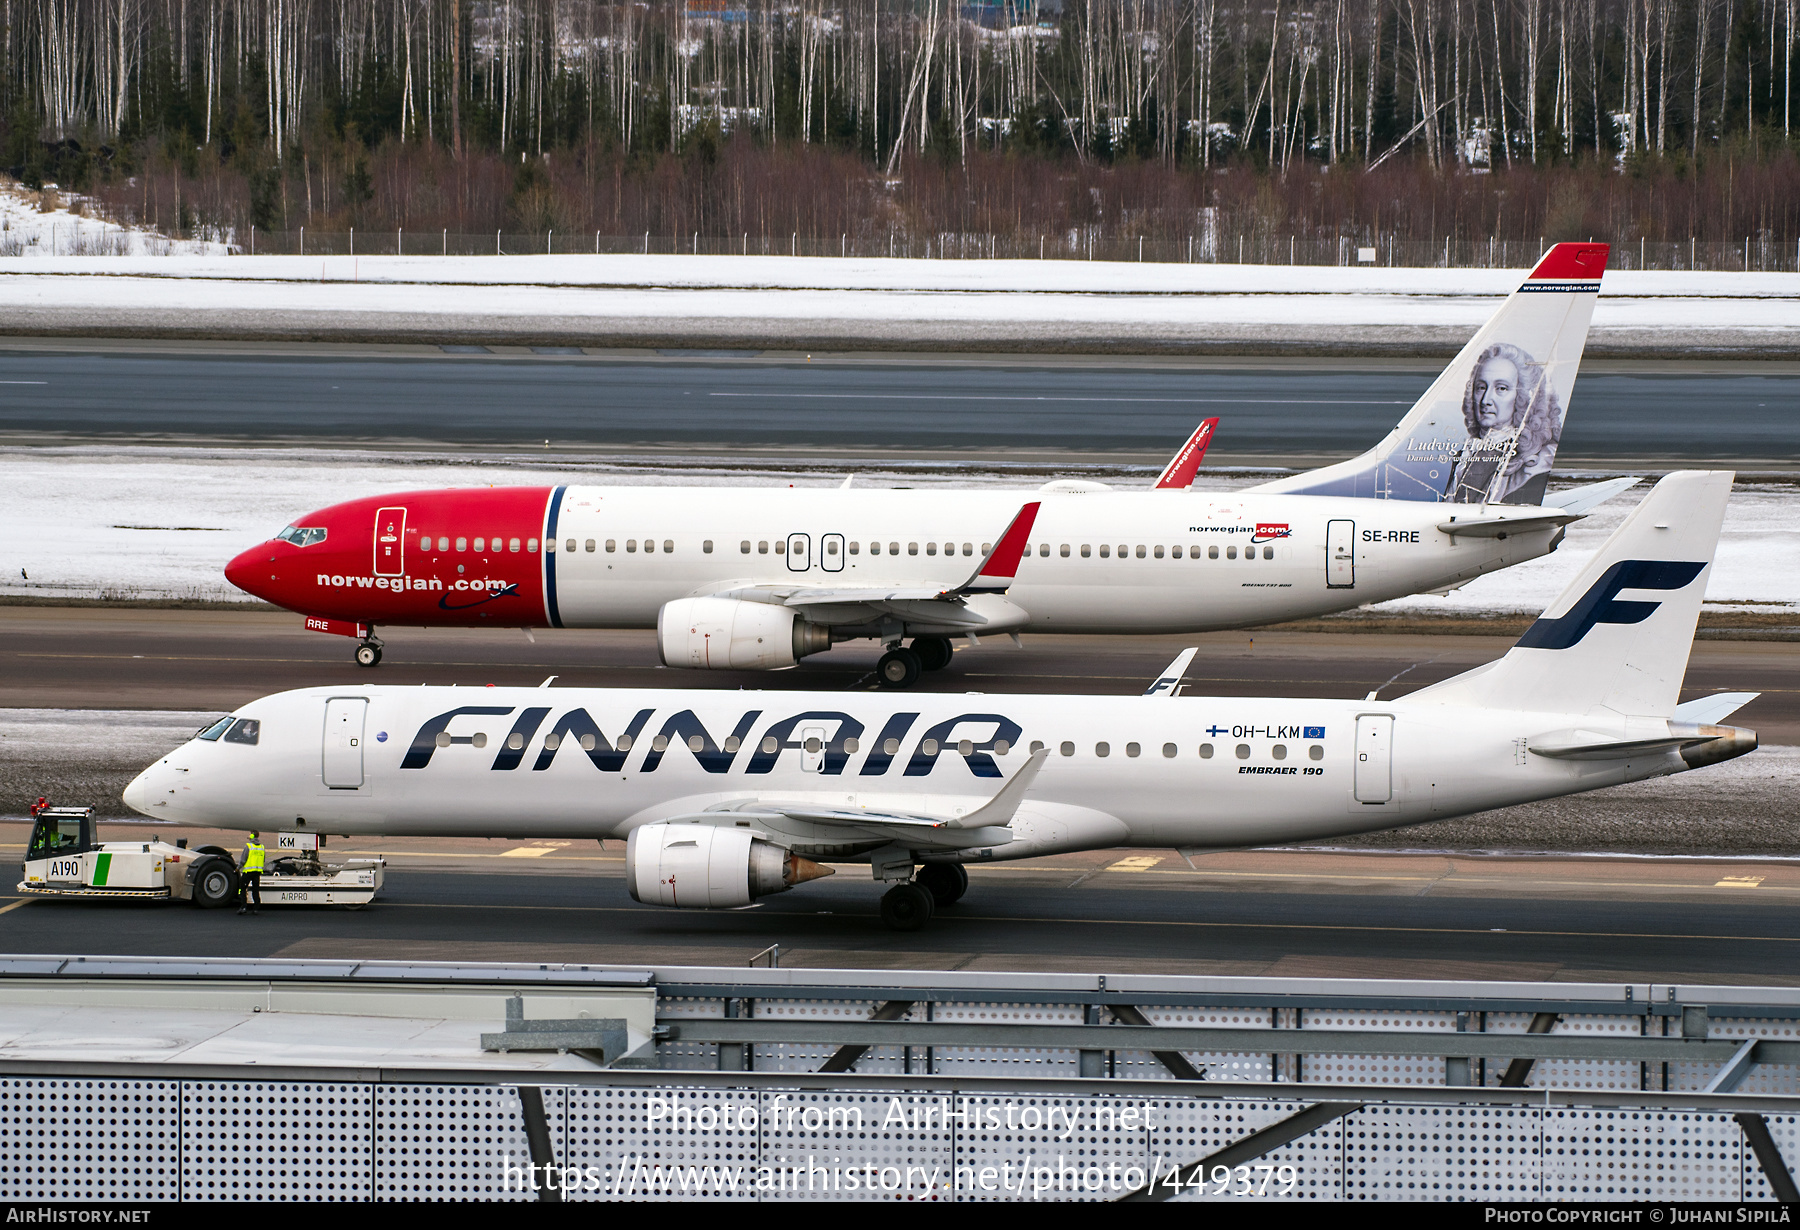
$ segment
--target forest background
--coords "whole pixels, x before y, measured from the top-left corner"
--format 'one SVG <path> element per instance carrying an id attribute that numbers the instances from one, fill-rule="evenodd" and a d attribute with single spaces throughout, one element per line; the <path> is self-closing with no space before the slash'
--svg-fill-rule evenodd
<path id="1" fill-rule="evenodd" d="M 1800 160 L 1796 159 L 1795 0 L 1204 0 L 1012 0 L 994 5 L 902 0 L 0 0 L 0 167 L 33 189 L 53 183 L 109 217 L 182 235 L 241 236 L 244 231 L 443 231 L 807 237 L 1000 236 L 1070 249 L 1137 236 L 1218 250 L 1222 234 L 1347 242 L 1601 239 L 1619 243 L 1720 240 L 1794 249 L 1800 237 Z"/>

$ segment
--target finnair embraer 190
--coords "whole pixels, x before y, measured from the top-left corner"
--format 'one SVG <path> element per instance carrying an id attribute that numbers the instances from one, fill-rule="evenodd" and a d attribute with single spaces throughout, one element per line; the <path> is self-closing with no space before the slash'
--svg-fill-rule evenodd
<path id="1" fill-rule="evenodd" d="M 880 914 L 891 927 L 913 930 L 967 889 L 966 864 L 1119 846 L 1177 847 L 1185 853 L 1322 838 L 1434 820 L 1685 771 L 1754 750 L 1754 732 L 1717 725 L 1755 694 L 1730 694 L 1676 704 L 1733 475 L 1683 471 L 1662 480 L 1563 594 L 1503 658 L 1395 701 L 1176 697 L 1173 689 L 1192 649 L 1141 697 L 1052 696 L 418 687 L 316 688 L 263 697 L 216 723 L 132 781 L 124 802 L 152 818 L 222 827 L 334 834 L 627 838 L 627 882 L 636 900 L 676 908 L 733 908 L 830 873 L 820 860 L 867 864 L 886 892 Z"/>
<path id="2" fill-rule="evenodd" d="M 777 670 L 847 639 L 874 638 L 888 648 L 876 671 L 884 685 L 901 688 L 950 661 L 950 637 L 1042 631 L 1082 633 L 1191 633 L 1313 616 L 1421 592 L 1441 591 L 1556 549 L 1567 524 L 1637 480 L 1620 478 L 1543 500 L 1606 260 L 1606 245 L 1558 244 L 1376 448 L 1353 460 L 1230 494 L 1185 494 L 1202 429 L 1154 490 L 1122 493 L 1092 483 L 1056 482 L 1028 496 L 1005 490 L 780 489 L 576 486 L 423 491 L 350 501 L 313 513 L 230 562 L 225 575 L 242 590 L 305 615 L 307 628 L 359 638 L 356 660 L 371 667 L 382 657 L 376 626 L 657 627 L 662 660 L 672 668 Z"/>

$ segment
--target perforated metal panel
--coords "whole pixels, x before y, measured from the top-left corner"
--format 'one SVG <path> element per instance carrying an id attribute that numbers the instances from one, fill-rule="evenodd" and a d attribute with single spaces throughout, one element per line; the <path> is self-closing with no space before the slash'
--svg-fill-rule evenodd
<path id="1" fill-rule="evenodd" d="M 1170 1099 L 1158 1102 L 1159 1120 L 1151 1134 L 1152 1163 L 1159 1175 L 1166 1175 L 1172 1166 L 1184 1167 L 1213 1155 L 1226 1146 L 1302 1111 L 1310 1103 L 1279 1101 L 1213 1101 Z M 1233 1194 L 1241 1185 L 1232 1178 L 1222 1192 L 1215 1181 L 1184 1189 L 1175 1199 L 1228 1202 L 1250 1200 L 1338 1200 L 1342 1196 L 1341 1163 L 1343 1147 L 1341 1121 L 1336 1120 L 1257 1159 L 1256 1166 L 1293 1167 L 1295 1182 L 1285 1191 L 1273 1172 L 1266 1186 L 1259 1171 L 1248 1176 L 1258 1191 L 1250 1195 Z"/>
<path id="2" fill-rule="evenodd" d="M 1014 1073 L 1046 1077 L 1079 1076 L 1079 1056 L 1075 1049 L 1034 1049 L 999 1047 L 933 1047 L 932 1071 L 938 1075 L 961 1076 L 1002 1076 Z M 1081 1007 L 1067 1004 L 943 1003 L 936 1006 L 934 1019 L 940 1021 L 984 1022 L 1022 1024 L 1080 1024 L 1084 1016 Z"/>
<path id="3" fill-rule="evenodd" d="M 1566 1201 L 1646 1200 L 1735 1201 L 1741 1198 L 1744 1147 L 1741 1132 L 1730 1115 L 1704 1113 L 1551 1108 L 1542 1114 L 1544 1162 L 1543 1199 Z"/>
<path id="4" fill-rule="evenodd" d="M 1346 1117 L 1343 1128 L 1344 1196 L 1350 1200 L 1466 1201 L 1500 1202 L 1538 1199 L 1541 1182 L 1541 1112 L 1536 1108 L 1384 1106 L 1366 1108 Z"/>
<path id="5" fill-rule="evenodd" d="M 517 1087 L 386 1085 L 375 1088 L 375 1194 L 377 1199 L 536 1199 L 529 1185 L 530 1154 Z M 562 1165 L 566 1125 L 564 1089 L 546 1086 L 541 1092 L 557 1164 Z"/>
<path id="6" fill-rule="evenodd" d="M 1713 1022 L 1708 1035 L 1716 1039 L 1768 1038 L 1789 1041 L 1800 1039 L 1800 1025 L 1791 1020 L 1752 1020 L 1739 1019 Z M 1772 1065 L 1760 1064 L 1753 1068 L 1737 1087 L 1737 1093 L 1788 1096 L 1800 1093 L 1800 1068 L 1792 1065 Z M 1699 1086 L 1704 1087 L 1716 1072 L 1716 1064 Z"/>
<path id="7" fill-rule="evenodd" d="M 1152 1025 L 1192 1028 L 1216 1027 L 1265 1028 L 1271 1024 L 1269 1009 L 1207 1008 L 1175 1008 L 1144 1006 L 1139 1009 Z M 1271 1054 L 1210 1051 L 1183 1053 L 1190 1063 L 1214 1080 L 1239 1081 L 1266 1081 L 1273 1078 Z M 1114 1073 L 1117 1077 L 1135 1079 L 1174 1079 L 1165 1067 L 1148 1052 L 1122 1051 L 1116 1055 Z"/>
<path id="8" fill-rule="evenodd" d="M 767 1000 L 756 1003 L 756 1017 L 762 1020 L 868 1020 L 879 1004 L 874 1001 L 818 1000 Z M 757 1044 L 753 1061 L 755 1070 L 765 1072 L 815 1072 L 838 1048 L 828 1044 L 778 1044 Z M 863 1074 L 901 1074 L 908 1071 L 923 1072 L 925 1068 L 924 1048 L 914 1048 L 909 1058 L 899 1046 L 879 1046 L 870 1048 L 857 1059 L 851 1070 Z M 901 1019 L 917 1021 L 926 1020 L 927 1005 L 919 1002 Z"/>
<path id="9" fill-rule="evenodd" d="M 1604 1060 L 1539 1060 L 1533 1067 L 1527 1087 L 1639 1090 L 1643 1079 L 1642 1066 L 1639 1062 Z M 1557 1035 L 1601 1036 L 1635 1038 L 1642 1035 L 1643 1019 L 1635 1016 L 1565 1015 L 1559 1019 L 1552 1032 Z M 1492 1083 L 1498 1084 L 1496 1066 L 1490 1062 L 1489 1070 Z M 1490 1033 L 1494 1023 L 1490 1018 Z"/>
<path id="10" fill-rule="evenodd" d="M 789 1200 L 900 1200 L 945 1199 L 952 1193 L 955 1130 L 942 1117 L 947 1100 L 929 1096 L 799 1090 L 792 1093 L 765 1093 L 762 1104 L 764 1118 L 762 1163 L 776 1175 L 777 1194 Z"/>
<path id="11" fill-rule="evenodd" d="M 181 1128 L 182 1194 L 183 1200 L 366 1200 L 371 1198 L 373 1179 L 372 1091 L 369 1085 L 201 1081 L 183 1083 Z"/>
<path id="12" fill-rule="evenodd" d="M 1772 1139 L 1782 1154 L 1790 1175 L 1800 1179 L 1796 1164 L 1800 1162 L 1800 1116 L 1765 1114 L 1763 1117 Z M 1776 1197 L 1759 1161 L 1746 1140 L 1742 1149 L 1743 1199 L 1747 1201 L 1773 1201 Z"/>
<path id="13" fill-rule="evenodd" d="M 968 1117 L 957 1121 L 956 1186 L 958 1200 L 1018 1200 L 1053 1201 L 1114 1199 L 1147 1181 L 1151 1132 L 1160 1103 L 1128 1099 L 983 1095 L 958 1100 L 954 1108 Z"/>
<path id="14" fill-rule="evenodd" d="M 179 1199 L 180 1115 L 179 1082 L 168 1081 L 26 1078 L 0 1078 L 0 1199 L 154 1201 Z"/>
<path id="15" fill-rule="evenodd" d="M 762 1109 L 757 1091 L 684 1088 L 673 1085 L 652 1090 L 569 1087 L 567 1091 L 569 1113 L 568 1164 L 582 1171 L 583 1187 L 571 1197 L 583 1199 L 741 1199 L 754 1185 L 756 1168 L 760 1163 Z"/>

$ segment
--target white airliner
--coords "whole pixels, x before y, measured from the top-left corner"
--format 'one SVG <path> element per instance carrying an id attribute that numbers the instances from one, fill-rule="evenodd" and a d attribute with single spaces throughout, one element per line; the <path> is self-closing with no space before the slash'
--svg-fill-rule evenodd
<path id="1" fill-rule="evenodd" d="M 738 907 L 830 872 L 819 861 L 866 863 L 883 884 L 882 918 L 897 929 L 916 928 L 968 886 L 963 864 L 1120 846 L 1176 847 L 1186 852 L 1309 840 L 1440 819 L 1684 771 L 1744 754 L 1757 746 L 1754 732 L 1718 725 L 1754 693 L 1676 703 L 1733 475 L 1686 471 L 1662 479 L 1569 588 L 1502 659 L 1394 701 L 1174 696 L 1191 649 L 1141 697 L 713 691 L 416 687 L 312 688 L 255 700 L 143 772 L 125 791 L 125 803 L 147 816 L 190 824 L 306 833 L 627 839 L 627 882 L 639 902 L 686 908 Z"/>
<path id="2" fill-rule="evenodd" d="M 1196 632 L 1291 620 L 1457 585 L 1556 549 L 1569 523 L 1637 480 L 1599 483 L 1543 501 L 1607 255 L 1605 244 L 1557 244 L 1380 445 L 1354 460 L 1228 495 L 1185 492 L 1210 419 L 1151 491 L 1127 492 L 1064 480 L 1029 495 L 1002 490 L 777 489 L 577 486 L 424 491 L 354 500 L 309 515 L 231 562 L 225 575 L 241 589 L 305 615 L 307 628 L 359 638 L 358 662 L 380 662 L 380 624 L 518 627 L 656 627 L 665 664 L 696 669 L 780 669 L 847 639 L 874 638 L 887 647 L 877 677 L 898 688 L 951 661 L 951 637 L 1042 631 L 1081 633 Z"/>

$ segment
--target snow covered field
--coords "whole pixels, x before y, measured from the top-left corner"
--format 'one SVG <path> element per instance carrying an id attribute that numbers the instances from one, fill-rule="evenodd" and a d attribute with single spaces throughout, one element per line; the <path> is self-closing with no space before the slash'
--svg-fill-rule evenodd
<path id="1" fill-rule="evenodd" d="M 594 463 L 553 468 L 528 455 L 470 462 L 439 454 L 313 449 L 88 447 L 0 449 L 11 490 L 0 547 L 0 594 L 132 598 L 243 599 L 220 575 L 224 563 L 309 511 L 350 498 L 439 486 L 524 485 L 582 482 L 654 485 L 836 485 L 845 471 L 760 471 L 726 461 L 668 465 L 651 470 Z M 1800 623 L 1800 527 L 1794 488 L 1787 484 L 1740 484 L 1731 501 L 1708 598 L 1794 613 Z M 1558 553 L 1476 581 L 1449 596 L 1407 598 L 1377 608 L 1442 613 L 1535 612 L 1551 601 L 1640 497 L 1646 486 L 1616 498 L 1573 527 Z M 955 473 L 862 471 L 858 485 L 963 485 L 1031 490 L 1043 480 L 1009 475 L 1001 469 L 971 475 L 959 464 Z M 1264 479 L 1202 470 L 1198 489 L 1234 490 Z M 1152 472 L 1114 482 L 1115 487 L 1149 486 Z"/>
<path id="2" fill-rule="evenodd" d="M 148 256 L 158 258 L 208 256 L 223 256 L 228 249 L 225 244 L 200 240 L 172 240 L 151 230 L 130 228 L 76 211 L 82 200 L 51 190 L 41 195 L 15 186 L 0 191 L 0 255 L 48 260 L 59 257 L 91 257 L 102 254 L 112 257 Z"/>

